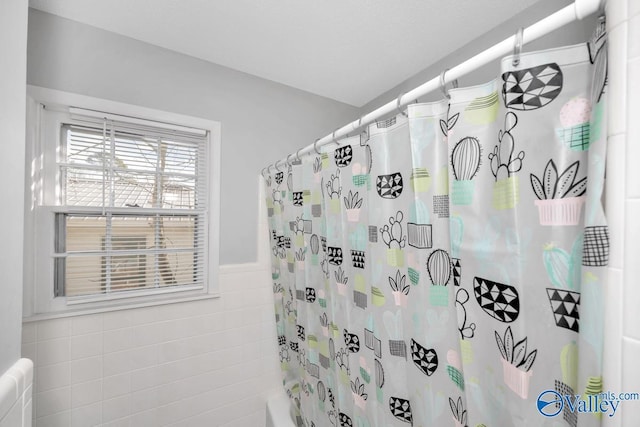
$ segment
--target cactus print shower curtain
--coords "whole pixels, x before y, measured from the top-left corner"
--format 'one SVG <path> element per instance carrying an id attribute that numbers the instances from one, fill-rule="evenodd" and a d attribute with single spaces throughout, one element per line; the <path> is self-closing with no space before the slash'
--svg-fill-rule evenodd
<path id="1" fill-rule="evenodd" d="M 602 391 L 603 289 L 608 253 L 608 234 L 601 204 L 604 177 L 606 128 L 603 33 L 589 43 L 522 55 L 520 66 L 514 67 L 510 58 L 503 59 L 500 77 L 486 84 L 453 90 L 449 101 L 410 105 L 406 112 L 369 126 L 361 135 L 349 137 L 266 177 L 272 268 L 279 353 L 285 387 L 296 408 L 298 424 L 308 426 L 578 426 L 599 426 L 602 414 L 578 414 L 565 407 L 555 418 L 546 418 L 538 412 L 537 396 L 546 389 L 565 394 L 594 394 Z"/>

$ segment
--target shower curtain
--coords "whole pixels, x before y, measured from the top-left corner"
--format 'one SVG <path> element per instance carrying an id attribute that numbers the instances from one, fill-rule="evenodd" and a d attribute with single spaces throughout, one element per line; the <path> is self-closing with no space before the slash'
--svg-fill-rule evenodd
<path id="1" fill-rule="evenodd" d="M 521 55 L 520 65 L 513 67 L 511 56 L 502 60 L 500 77 L 484 85 L 450 90 L 450 99 L 435 103 L 410 105 L 406 112 L 369 126 L 361 135 L 343 139 L 266 177 L 273 282 L 279 352 L 285 389 L 296 407 L 299 426 L 537 426 L 542 425 L 599 426 L 603 414 L 571 412 L 571 408 L 540 404 L 539 396 L 547 389 L 562 394 L 592 395 L 602 392 L 603 290 L 608 253 L 608 235 L 601 202 L 604 177 L 606 132 L 606 52 L 602 30 L 590 43 Z"/>

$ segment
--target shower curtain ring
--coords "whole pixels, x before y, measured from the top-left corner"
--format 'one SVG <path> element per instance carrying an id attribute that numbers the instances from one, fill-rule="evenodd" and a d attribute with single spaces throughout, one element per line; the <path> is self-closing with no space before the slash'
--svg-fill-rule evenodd
<path id="1" fill-rule="evenodd" d="M 280 160 L 277 160 L 274 165 L 274 169 L 275 167 L 276 171 L 281 172 L 278 166 L 278 162 L 280 162 Z"/>
<path id="2" fill-rule="evenodd" d="M 514 43 L 513 58 L 512 65 L 515 67 L 520 64 L 520 56 L 522 51 L 523 43 L 523 31 L 524 31 L 523 27 L 520 27 L 515 35 Z"/>
<path id="3" fill-rule="evenodd" d="M 335 143 L 339 146 L 340 144 L 336 138 L 336 132 L 340 129 L 338 128 L 332 132 L 332 139 L 334 143 Z"/>
<path id="4" fill-rule="evenodd" d="M 442 92 L 447 99 L 450 99 L 450 96 L 446 88 L 445 77 L 445 75 L 448 70 L 449 69 L 445 69 L 441 72 L 440 77 L 440 88 Z"/>
<path id="5" fill-rule="evenodd" d="M 448 67 L 447 69 L 444 69 L 440 75 L 440 88 L 442 92 L 447 99 L 451 98 L 449 93 L 447 89 L 446 88 L 445 75 L 447 71 L 449 71 Z M 457 79 L 456 79 L 451 82 L 452 86 L 453 89 L 458 88 L 458 83 Z"/>
<path id="6" fill-rule="evenodd" d="M 406 93 L 399 93 L 401 94 L 397 97 L 396 104 L 396 108 L 404 117 L 408 117 L 408 114 L 402 109 L 401 108 L 401 99 L 404 95 Z"/>
<path id="7" fill-rule="evenodd" d="M 286 162 L 288 166 L 292 166 L 292 165 L 289 159 L 291 155 L 292 157 L 293 153 L 292 153 L 288 155 L 287 154 L 286 161 Z"/>
<path id="8" fill-rule="evenodd" d="M 301 163 L 300 155 L 300 151 L 303 149 L 301 148 L 297 150 L 295 154 L 296 154 L 296 158 L 298 162 L 299 160 Z"/>
<path id="9" fill-rule="evenodd" d="M 318 141 L 319 143 L 320 138 L 319 138 L 317 139 L 316 139 L 313 145 L 313 148 L 316 153 L 316 154 L 321 155 L 322 153 L 318 150 L 317 145 Z"/>
<path id="10" fill-rule="evenodd" d="M 266 169 L 267 169 L 265 166 L 261 171 L 262 178 L 263 177 L 266 181 L 265 170 Z"/>

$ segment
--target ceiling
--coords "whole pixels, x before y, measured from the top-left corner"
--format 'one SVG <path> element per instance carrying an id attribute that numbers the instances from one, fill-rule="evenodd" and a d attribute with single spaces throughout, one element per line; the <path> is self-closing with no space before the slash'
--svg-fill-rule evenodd
<path id="1" fill-rule="evenodd" d="M 31 7 L 231 68 L 359 107 L 537 2 L 536 0 L 30 0 Z"/>

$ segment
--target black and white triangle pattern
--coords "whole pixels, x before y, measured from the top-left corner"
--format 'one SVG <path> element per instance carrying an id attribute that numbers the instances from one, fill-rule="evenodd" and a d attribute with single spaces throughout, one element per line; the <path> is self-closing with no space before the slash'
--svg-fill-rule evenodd
<path id="1" fill-rule="evenodd" d="M 363 269 L 365 268 L 365 252 L 363 251 L 355 250 L 351 250 L 352 263 L 354 268 L 358 268 Z"/>
<path id="2" fill-rule="evenodd" d="M 461 262 L 459 258 L 452 258 L 452 270 L 454 285 L 456 286 L 460 286 L 461 282 Z"/>
<path id="3" fill-rule="evenodd" d="M 506 107 L 518 110 L 531 110 L 540 108 L 548 104 L 556 98 L 562 90 L 563 82 L 563 74 L 558 65 L 554 63 L 546 64 L 526 69 L 507 72 L 502 75 L 504 81 L 503 88 L 503 97 Z"/>
<path id="4" fill-rule="evenodd" d="M 342 250 L 340 247 L 328 247 L 327 250 L 328 255 L 329 263 L 335 265 L 341 265 L 343 261 L 343 257 Z"/>
<path id="5" fill-rule="evenodd" d="M 412 414 L 410 402 L 409 400 L 391 396 L 389 400 L 389 408 L 393 416 L 399 420 L 412 425 Z"/>
<path id="6" fill-rule="evenodd" d="M 394 199 L 400 196 L 402 192 L 403 188 L 403 179 L 401 173 L 397 172 L 392 174 L 386 175 L 379 175 L 377 178 L 376 185 L 377 191 L 380 197 L 387 199 Z"/>
<path id="7" fill-rule="evenodd" d="M 547 288 L 547 292 L 555 320 L 557 326 L 579 332 L 579 315 L 580 293 L 566 290 L 551 288 Z"/>
<path id="8" fill-rule="evenodd" d="M 517 290 L 512 286 L 491 281 L 484 278 L 474 277 L 474 291 L 476 300 L 483 310 L 492 317 L 502 322 L 509 323 L 517 319 L 520 308 L 519 296 Z"/>
<path id="9" fill-rule="evenodd" d="M 417 343 L 415 340 L 411 339 L 411 348 L 412 360 L 419 370 L 428 376 L 431 376 L 436 370 L 438 366 L 438 358 L 436 353 L 434 349 L 428 349 Z"/>

